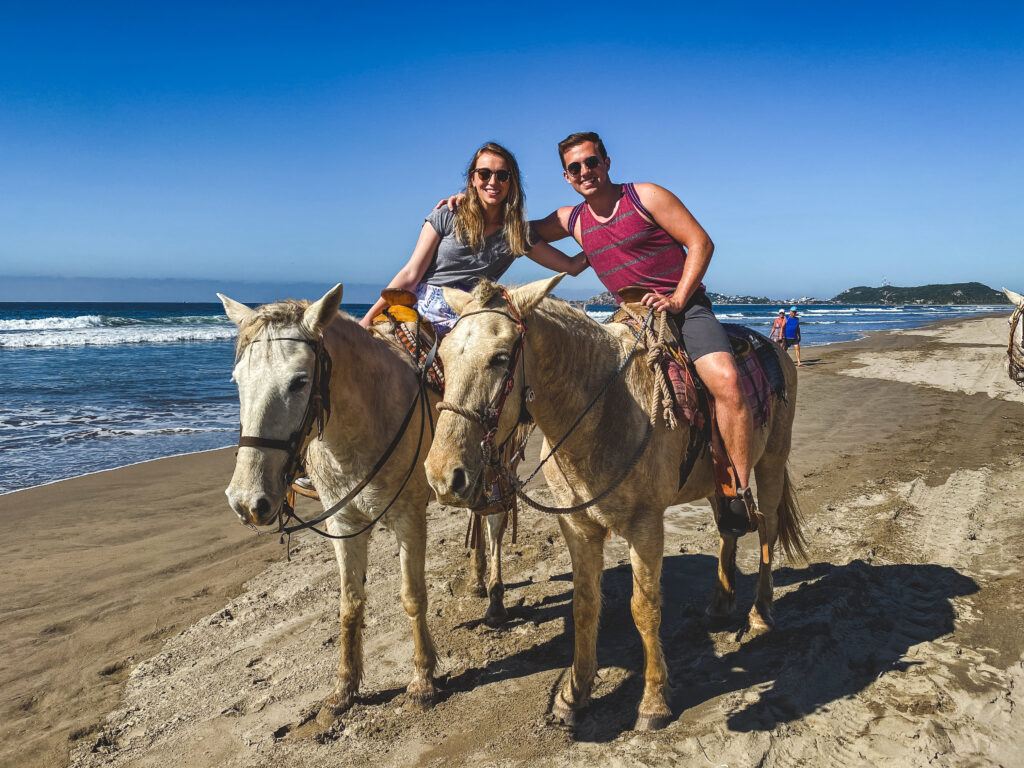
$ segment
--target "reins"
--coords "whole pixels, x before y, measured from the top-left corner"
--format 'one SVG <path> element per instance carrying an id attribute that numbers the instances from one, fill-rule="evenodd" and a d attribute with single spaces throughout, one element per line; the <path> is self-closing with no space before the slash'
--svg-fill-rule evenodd
<path id="1" fill-rule="evenodd" d="M 490 466 L 495 450 L 493 443 L 504 404 L 514 385 L 515 370 L 522 357 L 524 370 L 523 393 L 523 404 L 520 414 L 520 423 L 526 402 L 532 401 L 533 393 L 525 381 L 525 357 L 523 353 L 526 334 L 526 326 L 506 291 L 501 290 L 512 314 L 499 309 L 484 309 L 466 313 L 460 317 L 456 324 L 466 317 L 479 314 L 493 313 L 505 316 L 518 325 L 520 334 L 515 344 L 515 350 L 496 393 L 481 412 L 446 402 L 437 403 L 438 411 L 448 410 L 482 425 L 486 431 L 480 445 L 485 466 Z M 589 501 L 569 507 L 551 507 L 531 499 L 523 489 L 538 473 L 549 459 L 557 452 L 594 406 L 622 374 L 631 361 L 654 312 L 653 307 L 643 321 L 632 346 L 618 368 L 592 399 L 558 442 L 549 451 L 526 480 L 522 481 L 515 477 L 508 478 L 516 496 L 535 509 L 549 514 L 569 514 L 586 509 L 596 504 L 616 489 L 636 466 L 649 444 L 653 429 L 653 424 L 649 420 L 644 437 L 631 460 L 617 478 L 603 491 Z M 515 433 L 513 429 L 502 445 Z M 506 496 L 498 500 L 505 503 Z"/>
<path id="2" fill-rule="evenodd" d="M 428 407 L 427 376 L 437 352 L 436 340 L 418 369 L 417 392 L 394 437 L 367 475 L 340 500 L 313 519 L 303 522 L 286 497 L 278 514 L 278 529 L 274 531 L 259 531 L 252 523 L 248 526 L 261 535 L 273 533 L 288 537 L 289 559 L 291 534 L 306 528 L 323 537 L 331 539 L 347 539 L 357 537 L 371 528 L 387 513 L 404 490 L 419 461 L 426 424 L 428 419 L 432 433 L 434 425 Z M 373 520 L 354 533 L 335 535 L 314 527 L 332 516 L 352 501 L 373 479 L 388 461 L 404 436 L 418 404 L 420 408 L 420 430 L 415 454 L 401 484 L 389 502 Z M 284 470 L 285 488 L 291 487 L 301 462 L 301 451 L 311 431 L 314 419 L 318 425 L 318 438 L 322 438 L 324 425 L 330 414 L 329 380 L 332 360 L 323 345 L 322 338 L 316 341 L 301 338 L 278 337 L 256 341 L 292 340 L 307 343 L 315 349 L 314 381 L 302 424 L 285 442 L 256 436 L 240 436 L 238 447 L 263 447 L 288 451 L 289 457 Z M 299 525 L 285 526 L 285 519 L 296 519 Z"/>

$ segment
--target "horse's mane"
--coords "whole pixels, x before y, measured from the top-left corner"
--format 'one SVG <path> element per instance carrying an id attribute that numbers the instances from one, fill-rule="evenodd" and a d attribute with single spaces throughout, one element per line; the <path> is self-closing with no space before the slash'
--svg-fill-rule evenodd
<path id="1" fill-rule="evenodd" d="M 485 306 L 495 298 L 501 296 L 502 286 L 487 278 L 481 278 L 472 289 L 471 294 L 481 306 Z"/>
<path id="2" fill-rule="evenodd" d="M 236 344 L 236 358 L 240 356 L 247 345 L 253 341 L 267 327 L 297 325 L 301 334 L 309 339 L 313 338 L 301 323 L 305 310 L 312 304 L 307 300 L 286 299 L 274 303 L 263 305 L 255 309 L 252 318 L 240 328 Z"/>

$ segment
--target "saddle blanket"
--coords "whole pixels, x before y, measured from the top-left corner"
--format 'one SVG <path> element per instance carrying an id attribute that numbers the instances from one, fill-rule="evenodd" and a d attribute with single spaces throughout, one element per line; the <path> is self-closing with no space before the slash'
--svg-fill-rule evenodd
<path id="1" fill-rule="evenodd" d="M 731 343 L 740 378 L 741 389 L 751 409 L 755 428 L 763 426 L 769 420 L 772 394 L 785 401 L 786 396 L 784 375 L 772 342 L 762 335 L 743 326 L 735 324 L 723 324 Z M 674 412 L 677 418 L 685 419 L 693 429 L 702 432 L 709 429 L 708 393 L 692 365 L 677 343 L 669 346 L 670 354 L 662 359 L 663 370 L 672 387 L 674 398 Z M 614 321 L 629 322 L 625 317 Z"/>

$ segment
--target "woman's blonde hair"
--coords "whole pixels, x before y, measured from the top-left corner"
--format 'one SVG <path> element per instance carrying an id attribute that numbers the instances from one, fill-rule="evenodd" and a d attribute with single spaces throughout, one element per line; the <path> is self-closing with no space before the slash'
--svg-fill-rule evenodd
<path id="1" fill-rule="evenodd" d="M 457 238 L 478 253 L 483 248 L 485 223 L 482 209 L 477 192 L 472 180 L 480 155 L 489 153 L 502 157 L 506 162 L 510 175 L 508 194 L 503 203 L 503 224 L 505 240 L 510 251 L 516 257 L 523 255 L 530 250 L 529 231 L 525 216 L 525 198 L 521 185 L 519 167 L 512 153 L 497 143 L 487 142 L 476 151 L 467 169 L 466 177 L 465 200 L 459 205 L 455 215 L 454 228 Z"/>

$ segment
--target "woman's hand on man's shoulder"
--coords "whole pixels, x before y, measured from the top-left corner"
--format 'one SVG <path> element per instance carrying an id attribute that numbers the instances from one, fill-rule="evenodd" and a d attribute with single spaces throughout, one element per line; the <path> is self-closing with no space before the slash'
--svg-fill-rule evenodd
<path id="1" fill-rule="evenodd" d="M 466 196 L 465 193 L 461 192 L 440 200 L 435 207 L 435 209 L 439 209 L 445 206 L 451 211 L 455 211 L 458 206 L 463 202 Z"/>

